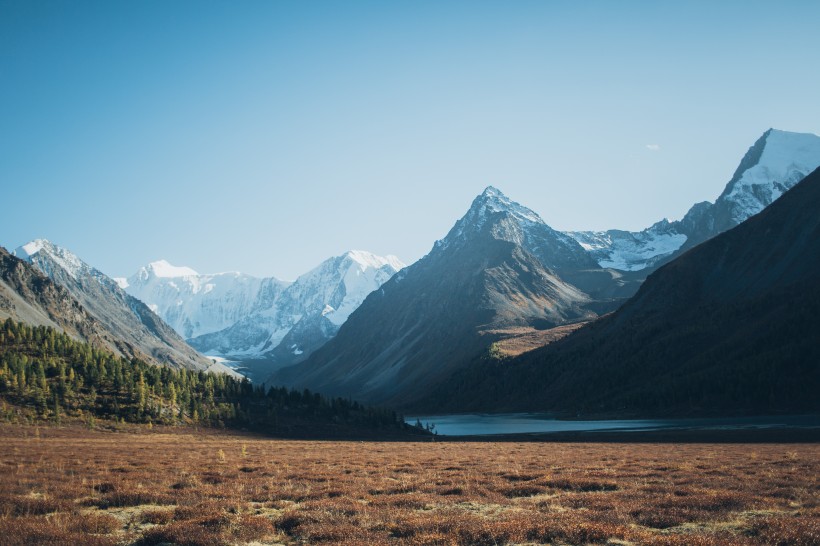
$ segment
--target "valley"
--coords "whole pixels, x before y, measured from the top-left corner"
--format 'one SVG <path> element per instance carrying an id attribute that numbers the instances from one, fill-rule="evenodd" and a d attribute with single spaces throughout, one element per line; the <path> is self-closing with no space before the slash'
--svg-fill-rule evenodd
<path id="1" fill-rule="evenodd" d="M 816 369 L 805 363 L 814 360 L 815 291 L 809 279 L 817 272 L 813 214 L 816 192 L 803 188 L 820 162 L 820 136 L 768 129 L 751 145 L 715 202 L 694 203 L 681 220 L 662 219 L 643 231 L 560 231 L 492 185 L 487 187 L 424 257 L 407 266 L 397 258 L 356 249 L 328 258 L 292 282 L 234 272 L 207 274 L 160 259 L 126 277 L 109 277 L 65 248 L 44 239 L 29 241 L 3 260 L 9 305 L 0 305 L 0 318 L 9 316 L 61 327 L 118 354 L 172 367 L 244 373 L 257 384 L 278 385 L 412 411 L 578 411 L 614 414 L 636 412 L 780 412 L 802 399 L 795 410 L 814 411 L 805 393 L 816 383 Z M 621 393 L 624 382 L 641 382 L 641 365 L 662 376 L 676 358 L 699 375 L 710 374 L 725 399 L 729 362 L 712 367 L 706 360 L 718 344 L 727 344 L 730 354 L 743 354 L 744 366 L 764 359 L 733 393 L 733 401 L 700 408 L 691 396 L 677 407 L 663 402 L 681 398 L 680 382 L 692 382 L 693 373 L 660 382 L 670 393 Z M 42 274 L 89 316 L 68 318 L 55 315 L 56 301 L 41 302 L 31 285 Z M 690 261 L 719 241 L 732 241 L 723 251 L 727 257 L 756 255 L 735 266 Z M 800 280 L 783 275 L 743 295 L 729 289 L 789 268 L 801 272 Z M 787 365 L 783 358 L 763 356 L 775 343 L 804 377 L 802 385 L 777 387 L 795 375 L 779 368 Z M 800 220 L 774 242 L 768 234 L 790 216 Z M 609 377 L 606 395 L 589 386 L 601 383 L 596 365 Z M 751 230 L 773 208 L 781 210 L 767 224 Z M 756 334 L 746 330 L 743 314 L 755 317 Z M 766 338 L 757 355 L 742 346 Z M 564 407 L 545 407 L 546 400 L 563 400 Z M 677 281 L 656 281 L 686 271 Z M 688 338 L 703 354 L 692 356 Z M 780 391 L 763 392 L 762 381 Z M 657 324 L 665 324 L 663 336 L 657 336 Z M 745 236 L 726 237 L 739 229 Z"/>
<path id="2" fill-rule="evenodd" d="M 820 2 L 470 1 L 417 2 L 107 1 L 3 0 L 0 4 L 0 474 L 0 546 L 820 546 L 820 124 L 817 28 Z"/>

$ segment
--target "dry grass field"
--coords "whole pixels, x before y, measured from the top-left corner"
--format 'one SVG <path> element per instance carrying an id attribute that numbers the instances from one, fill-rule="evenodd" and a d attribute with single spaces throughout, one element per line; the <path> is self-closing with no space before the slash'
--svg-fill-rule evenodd
<path id="1" fill-rule="evenodd" d="M 209 431 L 137 429 L 127 433 L 68 428 L 0 426 L 0 543 L 43 545 L 175 544 L 186 545 L 251 544 L 500 544 L 820 545 L 820 446 L 813 444 L 712 445 L 708 444 L 435 443 L 323 442 L 278 440 Z"/>

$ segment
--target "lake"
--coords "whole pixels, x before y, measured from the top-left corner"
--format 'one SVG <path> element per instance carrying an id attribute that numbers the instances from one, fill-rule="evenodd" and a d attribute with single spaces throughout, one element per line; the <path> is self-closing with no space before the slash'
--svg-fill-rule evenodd
<path id="1" fill-rule="evenodd" d="M 820 427 L 820 416 L 766 416 L 756 417 L 665 419 L 633 420 L 576 420 L 572 421 L 556 419 L 546 414 L 520 413 L 509 414 L 470 414 L 411 416 L 404 417 L 407 423 L 415 424 L 418 418 L 423 424 L 429 423 L 435 425 L 435 430 L 439 435 L 456 436 L 570 432 L 637 431 L 672 429 L 738 429 L 751 428 Z"/>

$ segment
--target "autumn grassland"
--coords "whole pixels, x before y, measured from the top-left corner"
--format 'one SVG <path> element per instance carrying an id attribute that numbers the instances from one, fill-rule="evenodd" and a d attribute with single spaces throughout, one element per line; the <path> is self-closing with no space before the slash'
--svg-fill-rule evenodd
<path id="1" fill-rule="evenodd" d="M 204 430 L 131 427 L 127 432 L 7 425 L 0 428 L 0 536 L 4 545 L 123 544 L 157 545 L 280 544 L 543 544 L 817 545 L 820 541 L 820 447 L 816 444 L 697 444 L 381 442 L 294 441 Z"/>

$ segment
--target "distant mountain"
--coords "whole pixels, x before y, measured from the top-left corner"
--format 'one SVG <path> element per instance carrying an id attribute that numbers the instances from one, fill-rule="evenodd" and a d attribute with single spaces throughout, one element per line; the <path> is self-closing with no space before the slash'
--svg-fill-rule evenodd
<path id="1" fill-rule="evenodd" d="M 820 412 L 820 201 L 820 170 L 816 170 L 763 211 L 730 230 L 694 248 L 650 275 L 637 294 L 616 312 L 582 328 L 562 340 L 512 360 L 502 362 L 486 361 L 456 375 L 419 405 L 428 411 L 556 411 L 616 415 L 663 415 L 795 412 Z M 739 210 L 728 206 L 720 206 L 723 211 Z"/>
<path id="2" fill-rule="evenodd" d="M 431 387 L 487 348 L 498 337 L 491 333 L 500 328 L 519 326 L 548 327 L 595 317 L 594 302 L 590 296 L 561 278 L 587 268 L 601 269 L 574 239 L 552 229 L 532 211 L 512 201 L 497 189 L 489 186 L 472 204 L 465 216 L 458 221 L 445 238 L 437 242 L 429 254 L 396 275 L 368 297 L 342 326 L 337 335 L 302 364 L 284 369 L 274 374 L 273 381 L 371 401 L 404 402 L 426 394 Z"/>
<path id="3" fill-rule="evenodd" d="M 269 373 L 275 368 L 299 362 L 336 334 L 339 328 L 370 292 L 377 289 L 405 265 L 394 256 L 382 257 L 363 251 L 350 251 L 342 255 L 327 260 L 289 285 L 268 279 L 262 281 L 261 297 L 253 302 L 251 311 L 227 328 L 190 339 L 191 345 L 203 352 L 241 360 L 255 359 L 264 361 L 263 368 Z"/>
<path id="4" fill-rule="evenodd" d="M 289 283 L 273 278 L 259 278 L 236 272 L 202 275 L 187 267 L 173 266 L 166 261 L 161 260 L 149 264 L 127 279 L 115 279 L 126 292 L 142 301 L 182 336 L 187 339 L 219 331 L 229 327 L 245 317 L 270 308 Z"/>
<path id="5" fill-rule="evenodd" d="M 745 155 L 733 176 L 715 203 L 704 202 L 694 205 L 680 221 L 671 222 L 663 220 L 640 232 L 613 230 L 599 232 L 581 231 L 567 233 L 580 243 L 602 267 L 628 271 L 637 271 L 658 266 L 685 251 L 737 225 L 765 208 L 820 165 L 820 139 L 817 135 L 787 132 L 770 129 L 764 133 Z"/>
<path id="6" fill-rule="evenodd" d="M 38 239 L 16 249 L 14 253 L 17 257 L 29 263 L 66 291 L 105 332 L 98 334 L 116 346 L 111 348 L 118 354 L 128 357 L 138 356 L 150 363 L 188 369 L 230 372 L 226 367 L 217 364 L 198 353 L 184 342 L 172 329 L 140 301 L 124 292 L 117 283 L 70 252 L 44 239 Z M 27 300 L 37 296 L 37 290 L 32 290 Z M 94 341 L 84 335 L 80 335 L 83 340 Z M 63 326 L 64 332 L 73 333 Z M 59 320 L 53 320 L 60 326 Z"/>

